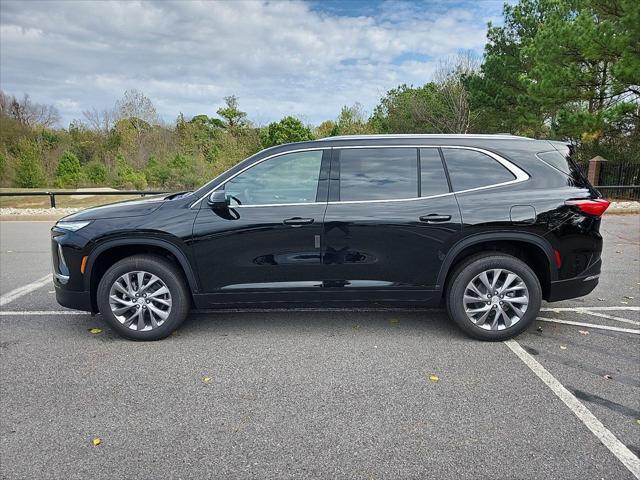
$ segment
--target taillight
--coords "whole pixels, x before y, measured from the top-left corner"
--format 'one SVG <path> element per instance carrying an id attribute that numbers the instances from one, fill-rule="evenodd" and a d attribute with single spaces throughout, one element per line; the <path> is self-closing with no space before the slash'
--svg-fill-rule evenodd
<path id="1" fill-rule="evenodd" d="M 570 205 L 576 207 L 584 213 L 591 215 L 597 216 L 601 216 L 606 210 L 609 206 L 610 202 L 604 199 L 585 199 L 581 200 L 570 200 L 565 202 L 566 205 Z"/>

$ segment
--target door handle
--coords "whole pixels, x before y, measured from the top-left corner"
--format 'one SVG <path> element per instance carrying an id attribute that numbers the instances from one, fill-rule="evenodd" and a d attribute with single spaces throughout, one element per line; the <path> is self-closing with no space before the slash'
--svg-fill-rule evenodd
<path id="1" fill-rule="evenodd" d="M 447 215 L 429 214 L 431 215 L 427 215 L 419 217 L 420 222 L 430 223 L 434 223 L 445 222 L 451 220 L 451 215 Z"/>
<path id="2" fill-rule="evenodd" d="M 308 218 L 295 217 L 283 220 L 283 224 L 297 227 L 314 223 L 314 219 L 312 218 Z"/>

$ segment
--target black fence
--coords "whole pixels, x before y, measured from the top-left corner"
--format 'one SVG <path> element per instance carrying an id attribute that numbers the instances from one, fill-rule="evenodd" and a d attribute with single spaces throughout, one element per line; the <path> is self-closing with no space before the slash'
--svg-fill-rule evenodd
<path id="1" fill-rule="evenodd" d="M 0 192 L 0 196 L 12 197 L 23 196 L 49 196 L 51 208 L 56 208 L 56 196 L 69 196 L 80 195 L 103 196 L 113 196 L 140 195 L 142 197 L 149 195 L 163 194 L 170 193 L 167 191 L 141 191 L 136 190 L 132 191 L 26 191 L 4 192 Z"/>
<path id="2" fill-rule="evenodd" d="M 601 164 L 599 180 L 598 185 L 615 185 L 636 186 L 640 185 L 640 163 L 614 163 L 606 162 Z"/>
<path id="3" fill-rule="evenodd" d="M 616 162 L 605 162 L 601 164 L 599 179 L 597 187 L 605 197 L 613 199 L 640 200 L 640 163 Z"/>
<path id="4" fill-rule="evenodd" d="M 618 200 L 640 200 L 640 164 L 627 162 L 604 162 L 600 164 L 600 172 L 598 181 L 596 187 L 602 194 L 606 198 Z M 586 178 L 588 173 L 589 166 L 588 162 L 579 162 L 578 166 Z"/>

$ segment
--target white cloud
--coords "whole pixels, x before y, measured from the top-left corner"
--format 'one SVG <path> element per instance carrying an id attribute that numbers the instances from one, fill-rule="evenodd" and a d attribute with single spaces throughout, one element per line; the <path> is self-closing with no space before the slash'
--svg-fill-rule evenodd
<path id="1" fill-rule="evenodd" d="M 410 3 L 384 4 L 379 11 L 369 15 L 365 5 L 360 16 L 340 16 L 316 10 L 309 4 L 297 2 L 74 2 L 4 2 L 0 22 L 0 88 L 14 94 L 29 93 L 36 102 L 57 104 L 66 123 L 86 108 L 111 106 L 126 88 L 137 88 L 152 98 L 162 116 L 170 122 L 181 112 L 189 115 L 215 112 L 225 95 L 234 94 L 240 98 L 240 105 L 255 121 L 268 122 L 292 113 L 314 123 L 337 116 L 340 106 L 358 101 L 371 110 L 385 91 L 401 83 L 422 84 L 429 80 L 439 58 L 463 49 L 481 51 L 485 42 L 486 20 L 497 11 L 483 12 L 457 5 L 455 9 L 430 11 Z M 408 60 L 399 64 L 393 60 L 404 53 L 430 56 L 429 61 Z"/>

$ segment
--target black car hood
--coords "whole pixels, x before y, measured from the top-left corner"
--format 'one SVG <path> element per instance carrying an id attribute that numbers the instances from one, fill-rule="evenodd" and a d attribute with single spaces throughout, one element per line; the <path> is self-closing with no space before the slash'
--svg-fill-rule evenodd
<path id="1" fill-rule="evenodd" d="M 165 194 L 158 196 L 151 196 L 143 199 L 123 201 L 96 207 L 86 209 L 64 217 L 64 221 L 72 221 L 119 218 L 148 215 L 158 209 L 165 201 Z"/>

